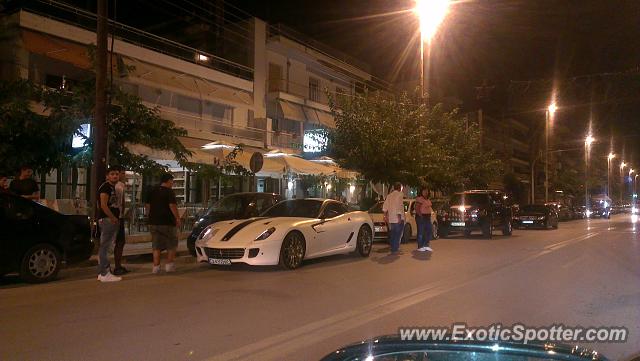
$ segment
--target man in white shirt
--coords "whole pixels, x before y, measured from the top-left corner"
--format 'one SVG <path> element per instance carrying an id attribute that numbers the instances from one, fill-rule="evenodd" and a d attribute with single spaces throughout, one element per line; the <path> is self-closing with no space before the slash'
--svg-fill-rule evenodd
<path id="1" fill-rule="evenodd" d="M 402 187 L 401 183 L 397 182 L 394 185 L 394 190 L 388 194 L 383 205 L 383 211 L 385 216 L 385 220 L 389 226 L 389 235 L 391 246 L 391 253 L 395 254 L 399 252 L 400 242 L 404 228 L 405 216 L 403 198 L 404 200 L 404 195 L 402 192 Z"/>
<path id="2" fill-rule="evenodd" d="M 125 224 L 125 199 L 126 181 L 126 171 L 122 168 L 118 167 L 119 173 L 119 179 L 115 186 L 114 185 L 117 198 L 117 205 L 119 209 L 119 228 L 115 242 L 114 253 L 115 268 L 113 274 L 118 276 L 123 275 L 129 272 L 129 270 L 122 266 L 123 252 L 126 240 L 124 222 Z"/>

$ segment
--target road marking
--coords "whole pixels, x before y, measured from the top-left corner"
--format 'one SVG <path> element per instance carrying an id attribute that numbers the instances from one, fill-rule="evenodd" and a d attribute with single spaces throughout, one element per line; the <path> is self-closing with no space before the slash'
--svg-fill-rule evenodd
<path id="1" fill-rule="evenodd" d="M 363 307 L 356 310 L 347 311 L 261 340 L 256 342 L 206 359 L 208 361 L 247 360 L 251 359 L 260 360 L 280 360 L 284 356 L 351 329 L 353 329 L 401 310 L 423 302 L 429 299 L 462 287 L 484 277 L 491 275 L 510 267 L 530 261 L 567 246 L 594 237 L 600 233 L 592 232 L 587 234 L 553 244 L 530 256 L 491 268 L 481 273 L 477 273 L 470 277 L 453 277 L 432 283 Z"/>

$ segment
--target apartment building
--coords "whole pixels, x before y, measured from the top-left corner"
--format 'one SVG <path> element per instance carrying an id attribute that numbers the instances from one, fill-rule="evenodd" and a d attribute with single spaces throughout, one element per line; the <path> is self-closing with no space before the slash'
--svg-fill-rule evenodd
<path id="1" fill-rule="evenodd" d="M 259 19 L 253 18 L 235 25 L 245 27 L 251 52 L 249 62 L 243 64 L 116 22 L 110 23 L 113 39 L 109 39 L 115 82 L 126 91 L 139 97 L 146 106 L 158 108 L 162 117 L 187 130 L 188 135 L 180 140 L 194 153 L 193 162 L 218 162 L 225 150 L 241 144 L 244 150 L 242 160 L 245 165 L 252 154 L 278 150 L 285 153 L 317 155 L 323 144 L 305 142 L 305 132 L 332 127 L 335 123 L 328 105 L 328 94 L 342 93 L 348 95 L 362 89 L 371 78 L 364 65 L 316 42 L 307 42 L 295 32 L 267 24 Z M 15 30 L 11 38 L 2 42 L 0 60 L 2 79 L 25 78 L 45 86 L 60 88 L 88 75 L 92 66 L 88 50 L 96 41 L 95 14 L 58 2 L 38 2 L 15 10 L 1 17 L 3 24 Z M 165 154 L 133 145 L 135 150 L 171 167 L 176 174 L 176 193 L 182 202 L 208 202 L 226 194 L 239 191 L 265 191 L 284 193 L 289 183 L 289 169 L 265 162 L 265 169 L 252 177 L 227 177 L 223 179 L 206 179 L 179 167 L 176 162 Z M 60 169 L 42 177 L 45 198 L 86 198 L 89 177 L 86 169 Z M 131 198 L 140 200 L 140 188 L 153 180 L 135 175 Z"/>

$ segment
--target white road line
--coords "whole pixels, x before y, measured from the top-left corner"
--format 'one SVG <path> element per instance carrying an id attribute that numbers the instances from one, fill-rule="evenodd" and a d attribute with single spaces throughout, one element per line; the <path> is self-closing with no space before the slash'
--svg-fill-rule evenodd
<path id="1" fill-rule="evenodd" d="M 360 326 L 393 313 L 464 286 L 481 278 L 494 274 L 507 268 L 527 262 L 572 244 L 594 237 L 600 233 L 593 232 L 554 244 L 546 247 L 541 251 L 533 255 L 492 268 L 481 273 L 477 273 L 470 277 L 452 277 L 438 281 L 357 309 L 341 313 L 325 319 L 310 323 L 301 327 L 266 338 L 254 343 L 206 359 L 207 361 L 238 360 L 278 360 L 287 355 L 335 335 Z"/>

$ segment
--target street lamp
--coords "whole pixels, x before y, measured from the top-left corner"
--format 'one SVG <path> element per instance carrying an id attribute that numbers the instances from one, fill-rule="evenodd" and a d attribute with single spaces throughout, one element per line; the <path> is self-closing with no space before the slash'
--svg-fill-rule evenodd
<path id="1" fill-rule="evenodd" d="M 611 172 L 610 168 L 612 159 L 616 158 L 614 153 L 610 152 L 607 158 L 608 159 L 607 168 L 607 197 L 611 196 L 610 195 L 610 172 Z"/>
<path id="2" fill-rule="evenodd" d="M 624 178 L 623 171 L 624 169 L 627 165 L 623 160 L 620 165 L 620 196 L 619 200 L 622 204 L 623 200 L 623 196 L 624 182 Z"/>
<path id="3" fill-rule="evenodd" d="M 552 102 L 548 107 L 546 111 L 545 130 L 545 182 L 544 187 L 545 185 L 545 203 L 548 203 L 548 191 L 549 187 L 548 176 L 548 168 L 549 158 L 548 160 L 549 152 L 549 126 L 554 114 L 557 109 L 556 103 Z"/>
<path id="4" fill-rule="evenodd" d="M 588 212 L 590 208 L 588 192 L 588 187 L 589 165 L 589 154 L 591 145 L 595 140 L 595 139 L 590 133 L 585 139 L 585 195 L 585 205 Z"/>
<path id="5" fill-rule="evenodd" d="M 425 60 L 424 51 L 425 41 L 430 47 L 431 40 L 436 33 L 439 26 L 447 15 L 449 8 L 450 0 L 415 0 L 415 5 L 413 11 L 419 19 L 420 25 L 420 56 L 421 68 L 420 72 L 421 88 L 422 95 L 425 96 Z"/>

